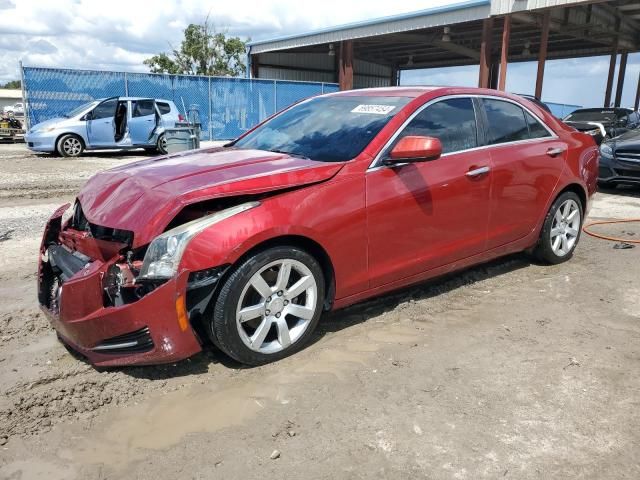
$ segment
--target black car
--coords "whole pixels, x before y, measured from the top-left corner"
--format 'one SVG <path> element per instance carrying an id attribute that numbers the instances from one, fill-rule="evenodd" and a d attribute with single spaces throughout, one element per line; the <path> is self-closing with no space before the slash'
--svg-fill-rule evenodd
<path id="1" fill-rule="evenodd" d="M 592 135 L 598 145 L 607 138 L 611 138 L 622 134 L 630 130 L 636 129 L 640 124 L 640 118 L 637 112 L 626 108 L 591 108 L 576 110 L 563 119 L 564 122 L 569 125 L 582 132 Z"/>
<path id="2" fill-rule="evenodd" d="M 640 185 L 640 130 L 632 130 L 622 135 L 602 143 L 600 147 L 600 158 L 599 177 L 598 182 L 601 187 L 612 187 L 618 184 L 633 184 Z"/>

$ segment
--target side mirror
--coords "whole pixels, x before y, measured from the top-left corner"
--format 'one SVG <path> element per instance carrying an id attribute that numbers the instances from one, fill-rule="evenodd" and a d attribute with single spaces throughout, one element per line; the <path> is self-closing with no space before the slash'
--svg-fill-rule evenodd
<path id="1" fill-rule="evenodd" d="M 392 164 L 427 161 L 438 159 L 442 154 L 442 145 L 439 139 L 434 137 L 414 136 L 405 136 L 394 146 L 385 162 L 387 164 Z"/>

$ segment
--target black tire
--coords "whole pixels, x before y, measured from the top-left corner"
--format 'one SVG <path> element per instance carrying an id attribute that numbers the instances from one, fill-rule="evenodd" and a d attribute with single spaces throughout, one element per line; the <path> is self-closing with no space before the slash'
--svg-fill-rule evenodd
<path id="1" fill-rule="evenodd" d="M 274 247 L 255 254 L 234 268 L 223 284 L 216 299 L 212 318 L 206 321 L 207 330 L 212 342 L 230 357 L 241 363 L 254 366 L 260 365 L 279 360 L 292 354 L 301 349 L 310 339 L 322 313 L 325 290 L 325 281 L 320 264 L 315 258 L 303 250 L 296 247 Z M 314 313 L 300 337 L 294 341 L 287 347 L 277 352 L 271 353 L 263 353 L 250 348 L 244 342 L 240 334 L 236 316 L 238 305 L 244 290 L 254 275 L 270 264 L 281 260 L 294 260 L 306 266 L 313 276 L 316 282 L 317 294 Z M 273 323 L 269 328 L 270 335 L 278 333 Z M 286 313 L 283 319 L 288 322 Z M 257 323 L 263 322 L 259 317 Z"/>
<path id="2" fill-rule="evenodd" d="M 73 158 L 78 157 L 84 152 L 85 146 L 84 142 L 81 137 L 74 134 L 65 134 L 58 139 L 56 143 L 56 151 L 60 156 Z"/>
<path id="3" fill-rule="evenodd" d="M 534 256 L 539 260 L 545 263 L 554 264 L 559 264 L 569 260 L 572 256 L 579 242 L 582 228 L 584 212 L 582 202 L 577 194 L 569 191 L 561 194 L 552 204 L 545 218 L 538 242 L 533 251 Z M 577 204 L 579 211 L 579 226 L 577 229 L 577 235 L 573 244 L 567 253 L 559 254 L 553 248 L 551 233 L 554 223 L 554 219 L 559 209 L 570 199 Z"/>
<path id="4" fill-rule="evenodd" d="M 163 155 L 167 154 L 166 139 L 165 135 L 163 132 L 158 138 L 157 145 L 156 143 L 156 148 L 157 152 Z"/>

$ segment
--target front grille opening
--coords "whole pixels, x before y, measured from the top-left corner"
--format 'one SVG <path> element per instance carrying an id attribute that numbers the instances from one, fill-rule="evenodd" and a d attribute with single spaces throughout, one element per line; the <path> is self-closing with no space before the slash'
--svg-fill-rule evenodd
<path id="1" fill-rule="evenodd" d="M 148 327 L 143 328 L 129 333 L 107 339 L 91 349 L 96 352 L 107 354 L 140 353 L 150 351 L 155 347 Z"/>
<path id="2" fill-rule="evenodd" d="M 129 231 L 96 225 L 89 222 L 85 216 L 80 202 L 76 200 L 73 212 L 69 226 L 74 229 L 80 231 L 86 231 L 90 232 L 92 237 L 101 240 L 122 243 L 131 246 L 133 243 L 133 232 Z"/>

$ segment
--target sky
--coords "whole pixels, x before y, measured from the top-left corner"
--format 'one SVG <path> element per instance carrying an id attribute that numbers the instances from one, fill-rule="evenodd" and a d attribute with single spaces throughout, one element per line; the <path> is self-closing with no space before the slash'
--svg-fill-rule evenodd
<path id="1" fill-rule="evenodd" d="M 0 0 L 0 83 L 19 78 L 18 61 L 22 60 L 28 66 L 60 67 L 143 72 L 148 70 L 142 60 L 180 43 L 182 32 L 188 24 L 201 22 L 208 13 L 218 29 L 231 35 L 258 40 L 389 15 L 398 14 L 453 3 L 460 0 L 351 0 L 325 0 L 309 14 L 308 4 L 299 0 L 236 0 L 232 2 L 191 0 Z M 586 59 L 548 61 L 542 98 L 548 101 L 586 106 L 602 105 L 609 62 L 608 57 L 594 57 Z M 401 79 L 403 84 L 477 85 L 477 67 L 466 67 L 406 72 Z M 509 64 L 507 90 L 519 93 L 534 93 L 536 63 Z M 640 67 L 640 54 L 632 54 L 629 59 L 622 103 L 630 106 L 634 101 Z"/>

